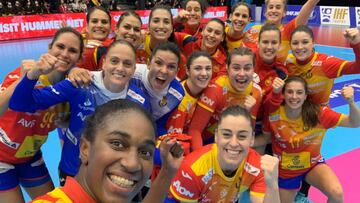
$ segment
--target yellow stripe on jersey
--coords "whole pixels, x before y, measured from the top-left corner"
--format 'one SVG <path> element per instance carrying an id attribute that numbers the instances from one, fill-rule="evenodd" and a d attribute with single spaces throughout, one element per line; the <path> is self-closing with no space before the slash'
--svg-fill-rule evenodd
<path id="1" fill-rule="evenodd" d="M 250 195 L 252 196 L 263 197 L 265 196 L 265 193 L 261 193 L 250 191 Z"/>
<path id="2" fill-rule="evenodd" d="M 176 199 L 181 201 L 182 202 L 197 202 L 197 200 L 192 200 L 183 198 L 177 195 L 176 191 L 173 190 L 173 187 L 170 187 L 170 191 L 171 193 Z"/>
<path id="3" fill-rule="evenodd" d="M 340 77 L 343 69 L 344 67 L 348 62 L 349 61 L 344 61 L 340 66 L 339 70 L 338 68 L 337 76 L 335 77 Z"/>

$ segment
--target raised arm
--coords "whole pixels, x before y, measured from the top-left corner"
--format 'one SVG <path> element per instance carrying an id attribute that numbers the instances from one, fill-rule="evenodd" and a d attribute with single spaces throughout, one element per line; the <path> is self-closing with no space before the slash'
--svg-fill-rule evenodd
<path id="1" fill-rule="evenodd" d="M 162 161 L 162 166 L 158 175 L 152 184 L 150 189 L 146 196 L 142 202 L 145 203 L 164 202 L 165 198 L 167 197 L 171 182 L 177 171 L 180 166 L 183 159 L 183 150 L 181 145 L 176 142 L 176 139 L 165 138 L 161 143 L 160 148 L 161 157 Z"/>
<path id="2" fill-rule="evenodd" d="M 193 115 L 194 115 L 191 122 L 189 127 L 188 134 L 192 137 L 191 142 L 191 151 L 193 151 L 203 146 L 202 133 L 203 131 L 206 127 L 212 115 L 213 114 L 204 108 L 198 105 L 197 105 Z"/>
<path id="3" fill-rule="evenodd" d="M 345 98 L 349 105 L 349 115 L 346 115 L 342 120 L 339 125 L 339 126 L 355 128 L 360 126 L 360 110 L 354 99 L 354 91 L 353 87 L 349 86 L 347 86 L 342 89 L 342 94 L 344 98 Z"/>
<path id="4" fill-rule="evenodd" d="M 338 73 L 338 77 L 339 75 L 352 74 L 356 74 L 360 73 L 360 36 L 358 28 L 348 28 L 350 29 L 346 29 L 343 33 L 344 36 L 350 44 L 350 45 L 353 49 L 355 56 L 355 61 L 346 63 L 342 69 L 340 73 Z"/>
<path id="5" fill-rule="evenodd" d="M 312 12 L 317 4 L 320 0 L 308 0 L 301 9 L 298 16 L 296 18 L 296 26 L 303 25 L 307 24 L 309 18 Z"/>
<path id="6" fill-rule="evenodd" d="M 52 71 L 57 60 L 57 58 L 49 54 L 45 54 L 41 56 L 40 60 L 34 63 L 32 68 L 28 71 L 26 75 L 19 83 L 15 89 L 10 99 L 9 103 L 9 107 L 14 110 L 18 111 L 27 112 L 34 112 L 40 109 L 46 109 L 54 105 L 68 100 L 68 98 L 71 98 L 73 93 L 70 93 L 64 89 L 75 89 L 69 81 L 64 80 L 60 82 L 53 86 L 50 86 L 39 89 L 34 87 L 35 86 L 40 75 L 46 74 Z"/>
<path id="7" fill-rule="evenodd" d="M 5 80 L 7 80 L 8 79 L 11 81 L 7 81 L 7 82 L 11 83 L 12 84 L 7 87 L 6 88 L 1 85 L 0 86 L 0 116 L 8 109 L 9 101 L 17 85 L 20 81 L 23 76 L 25 75 L 28 70 L 30 70 L 34 61 L 35 60 L 23 60 L 22 63 L 21 67 L 20 76 L 18 74 L 12 75 L 12 77 L 8 76 L 13 73 L 10 73 Z M 14 82 L 14 77 L 18 77 L 17 78 Z M 15 70 L 16 73 L 19 70 Z M 5 83 L 6 81 L 5 81 L 3 82 Z"/>
<path id="8" fill-rule="evenodd" d="M 283 99 L 282 90 L 285 83 L 285 81 L 277 77 L 273 80 L 272 89 L 272 91 L 267 94 L 265 98 L 263 103 L 265 111 L 265 116 L 266 116 L 278 109 L 279 105 L 280 106 L 283 101 Z"/>

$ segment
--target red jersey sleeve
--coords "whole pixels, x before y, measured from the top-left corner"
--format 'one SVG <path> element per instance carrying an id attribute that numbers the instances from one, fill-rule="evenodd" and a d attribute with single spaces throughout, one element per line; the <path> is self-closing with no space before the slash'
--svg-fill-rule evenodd
<path id="1" fill-rule="evenodd" d="M 342 119 L 344 115 L 340 113 L 333 111 L 331 108 L 327 107 L 321 107 L 320 112 L 320 119 L 319 117 L 320 122 L 326 129 L 330 128 L 334 128 L 334 127 L 338 126 Z"/>
<path id="2" fill-rule="evenodd" d="M 245 180 L 247 176 L 252 176 L 255 178 L 251 178 L 252 182 L 249 187 L 250 191 L 251 194 L 257 196 L 264 196 L 264 195 L 266 191 L 266 187 L 264 175 L 263 170 L 261 170 L 261 167 L 260 162 L 261 156 L 254 150 L 250 148 L 249 153 L 245 167 L 243 177 Z"/>
<path id="3" fill-rule="evenodd" d="M 190 165 L 185 162 L 184 161 L 181 165 L 172 181 L 172 183 L 170 187 L 170 192 L 171 196 L 180 201 L 189 202 L 197 202 L 198 199 L 200 199 L 201 191 L 201 177 L 197 177 L 191 168 Z"/>
<path id="4" fill-rule="evenodd" d="M 6 89 L 18 79 L 20 78 L 20 76 L 21 68 L 19 67 L 17 68 L 13 71 L 11 72 L 7 75 L 6 76 L 2 84 L 0 84 L 0 93 L 4 91 Z"/>
<path id="5" fill-rule="evenodd" d="M 76 65 L 78 67 L 86 69 L 92 71 L 94 71 L 98 69 L 97 66 L 98 66 L 96 62 L 95 55 L 97 48 L 98 47 L 93 47 L 95 48 L 85 48 L 84 52 L 81 59 L 79 61 Z"/>
<path id="6" fill-rule="evenodd" d="M 211 84 L 205 89 L 203 93 L 200 97 L 197 103 L 197 106 L 193 115 L 193 117 L 189 127 L 189 131 L 188 133 L 191 137 L 192 135 L 191 146 L 192 150 L 198 149 L 199 148 L 203 145 L 202 140 L 202 133 L 219 103 L 219 91 L 222 91 L 222 88 L 215 84 Z"/>
<path id="7" fill-rule="evenodd" d="M 327 77 L 331 78 L 335 78 L 340 76 L 341 71 L 347 63 L 349 63 L 348 61 L 331 56 L 325 55 L 326 58 L 323 61 L 322 68 Z"/>
<path id="8" fill-rule="evenodd" d="M 283 30 L 281 34 L 281 39 L 282 41 L 287 40 L 285 41 L 290 41 L 290 38 L 291 34 L 296 27 L 296 18 L 295 18 L 289 22 L 285 25 Z"/>
<path id="9" fill-rule="evenodd" d="M 355 45 L 350 45 L 353 49 L 355 56 L 355 61 L 346 63 L 338 70 L 337 75 L 336 77 L 340 77 L 341 75 L 354 74 L 359 74 L 360 72 L 360 43 L 359 43 Z"/>
<path id="10" fill-rule="evenodd" d="M 184 48 L 184 40 L 189 37 L 190 37 L 192 36 L 186 33 L 178 32 L 174 32 L 174 35 L 175 41 L 181 50 L 185 49 Z"/>

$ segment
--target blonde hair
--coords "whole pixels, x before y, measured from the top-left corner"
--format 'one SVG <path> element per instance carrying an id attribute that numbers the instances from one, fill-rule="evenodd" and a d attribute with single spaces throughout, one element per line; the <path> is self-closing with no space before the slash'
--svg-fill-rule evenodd
<path id="1" fill-rule="evenodd" d="M 270 0 L 265 0 L 265 5 L 267 6 Z M 283 0 L 284 5 L 286 6 L 287 4 L 287 0 Z"/>

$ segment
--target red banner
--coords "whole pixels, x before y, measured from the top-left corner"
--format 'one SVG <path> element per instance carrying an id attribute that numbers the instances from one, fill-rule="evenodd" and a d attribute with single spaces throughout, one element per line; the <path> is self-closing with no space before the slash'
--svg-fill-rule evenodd
<path id="1" fill-rule="evenodd" d="M 61 27 L 65 24 L 74 28 L 80 31 L 84 29 L 86 25 L 86 15 L 83 13 L 70 13 L 66 14 L 48 14 L 40 15 L 18 16 L 12 16 L 0 17 L 0 41 L 3 40 L 22 39 L 26 38 L 43 37 L 48 37 L 53 35 L 55 31 Z M 226 7 L 210 7 L 204 17 L 205 22 L 212 18 L 219 18 L 225 21 L 227 18 Z M 139 10 L 135 11 L 140 15 L 143 23 L 143 28 L 147 27 L 149 18 L 150 10 Z M 112 28 L 114 29 L 119 18 L 122 12 L 118 11 L 116 12 L 111 12 L 112 20 Z M 177 9 L 172 9 L 173 16 L 177 15 L 178 11 Z"/>

